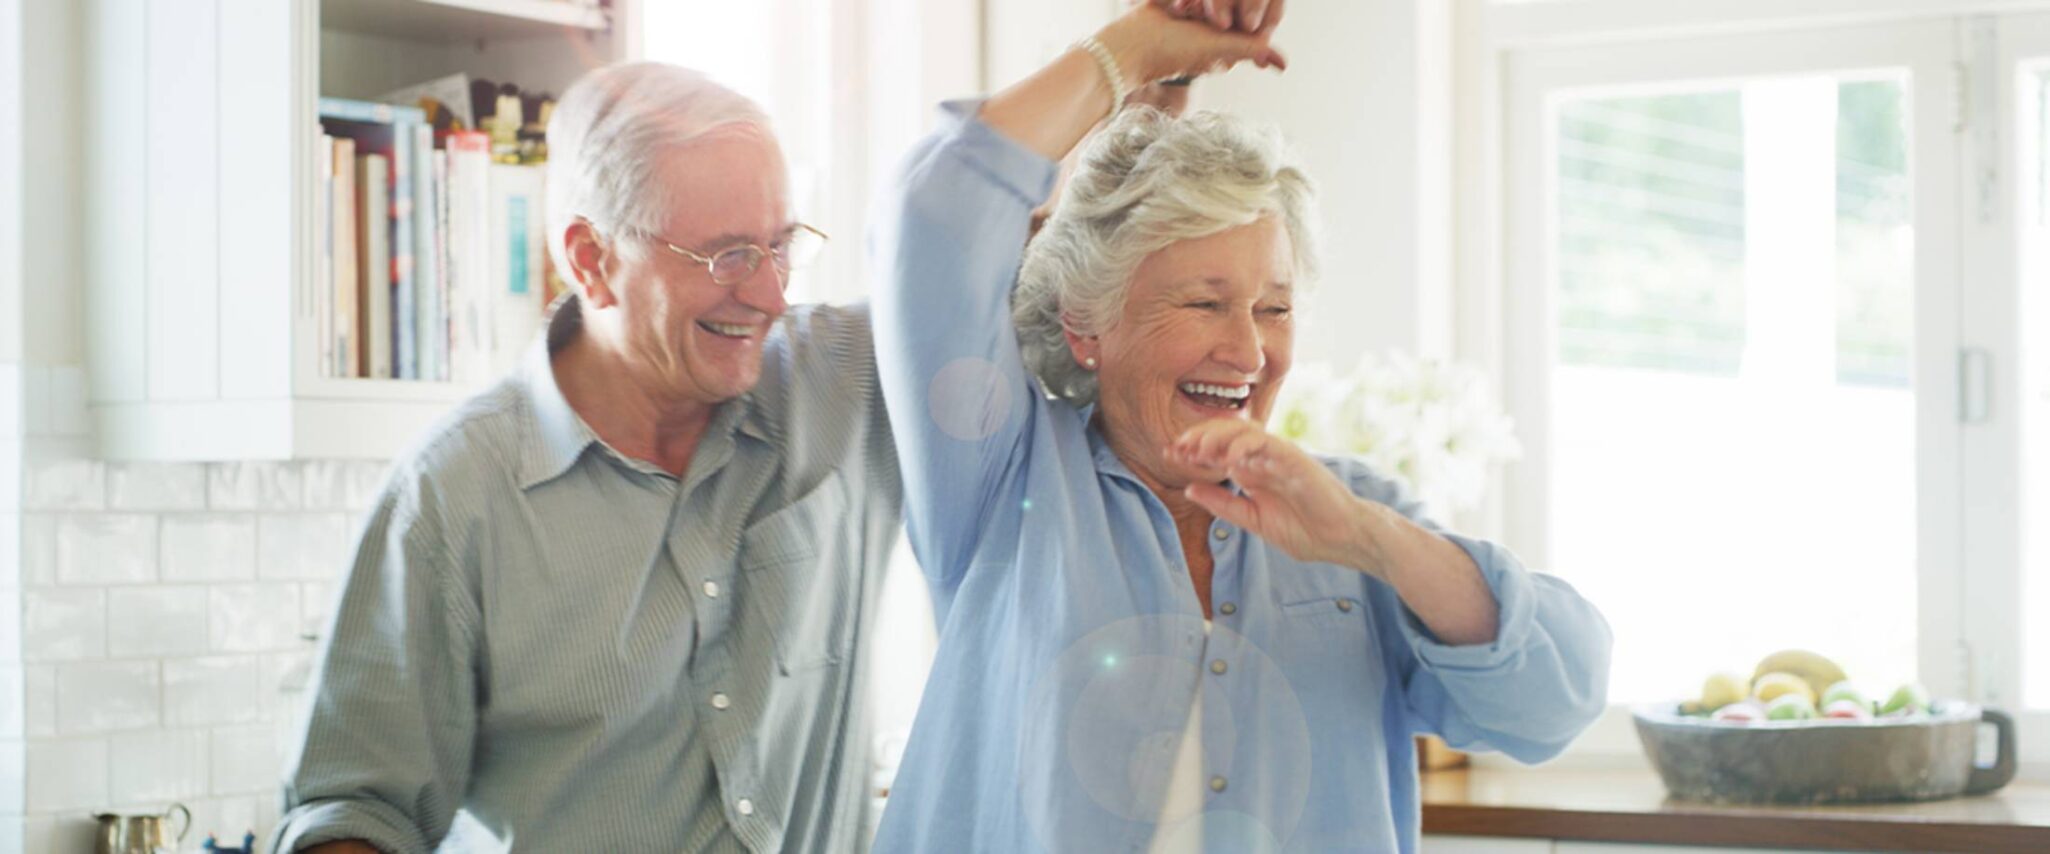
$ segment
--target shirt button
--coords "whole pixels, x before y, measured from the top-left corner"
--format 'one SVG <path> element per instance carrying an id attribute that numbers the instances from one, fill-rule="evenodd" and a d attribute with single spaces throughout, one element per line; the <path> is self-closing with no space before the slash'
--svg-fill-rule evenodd
<path id="1" fill-rule="evenodd" d="M 1235 604 L 1230 602 L 1224 602 L 1219 607 L 1219 611 L 1226 616 L 1234 614 L 1237 609 Z"/>
<path id="2" fill-rule="evenodd" d="M 1213 792 L 1223 792 L 1227 787 L 1227 779 L 1223 776 L 1213 776 L 1209 782 L 1209 786 Z"/>
<path id="3" fill-rule="evenodd" d="M 1336 602 L 1338 610 L 1345 612 L 1350 612 L 1353 608 L 1353 602 L 1348 599 L 1341 599 Z"/>
<path id="4" fill-rule="evenodd" d="M 703 585 L 702 590 L 708 598 L 717 598 L 720 594 L 720 588 L 717 582 L 707 580 Z"/>
<path id="5" fill-rule="evenodd" d="M 1228 668 L 1227 663 L 1221 659 L 1211 661 L 1210 669 L 1213 674 L 1221 675 L 1226 673 Z"/>
<path id="6" fill-rule="evenodd" d="M 1224 540 L 1228 538 L 1229 534 L 1228 530 L 1222 526 L 1218 526 L 1213 531 L 1214 538 L 1218 540 Z"/>
<path id="7" fill-rule="evenodd" d="M 750 799 L 746 798 L 739 798 L 735 804 L 735 809 L 738 814 L 742 816 L 751 816 L 754 812 L 754 805 Z"/>
<path id="8" fill-rule="evenodd" d="M 729 708 L 731 704 L 728 696 L 721 692 L 715 692 L 710 699 L 710 703 L 714 709 L 723 711 Z"/>

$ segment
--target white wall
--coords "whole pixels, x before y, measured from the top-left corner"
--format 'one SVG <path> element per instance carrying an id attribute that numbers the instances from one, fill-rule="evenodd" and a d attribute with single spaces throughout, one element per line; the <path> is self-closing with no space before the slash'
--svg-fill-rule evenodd
<path id="1" fill-rule="evenodd" d="M 1275 122 L 1303 156 L 1318 186 L 1325 237 L 1326 274 L 1299 333 L 1298 361 L 1324 360 L 1349 369 L 1362 352 L 1395 349 L 1448 357 L 1452 346 L 1451 259 L 1451 3 L 1446 0 L 1375 0 L 1371 2 L 1291 3 L 1273 42 L 1290 60 L 1289 71 L 1279 74 L 1247 67 L 1197 85 L 1194 106 L 1228 111 Z"/>

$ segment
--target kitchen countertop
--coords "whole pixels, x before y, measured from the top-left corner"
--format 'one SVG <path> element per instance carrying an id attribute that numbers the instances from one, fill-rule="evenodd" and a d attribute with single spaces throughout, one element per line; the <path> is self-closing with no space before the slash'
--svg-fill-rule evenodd
<path id="1" fill-rule="evenodd" d="M 1722 846 L 1966 852 L 2050 851 L 2050 784 L 2015 783 L 1989 795 L 1919 803 L 1836 806 L 1725 806 L 1670 800 L 1656 774 L 1648 770 L 1517 770 L 1463 769 L 1423 773 L 1423 833 L 1434 834 Z"/>

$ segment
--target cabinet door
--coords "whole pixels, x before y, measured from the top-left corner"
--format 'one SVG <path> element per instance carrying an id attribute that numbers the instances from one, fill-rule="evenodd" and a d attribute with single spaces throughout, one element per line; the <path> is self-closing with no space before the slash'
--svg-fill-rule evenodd
<path id="1" fill-rule="evenodd" d="M 1447 835 L 1425 835 L 1422 839 L 1421 851 L 1427 854 L 1554 854 L 1554 844 L 1551 840 Z"/>

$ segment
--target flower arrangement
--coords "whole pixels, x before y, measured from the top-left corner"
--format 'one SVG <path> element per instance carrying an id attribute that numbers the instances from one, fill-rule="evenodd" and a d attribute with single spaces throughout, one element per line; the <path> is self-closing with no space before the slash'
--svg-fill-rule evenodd
<path id="1" fill-rule="evenodd" d="M 1458 364 L 1392 353 L 1384 357 L 1366 356 L 1350 375 L 1337 375 L 1328 364 L 1312 363 L 1295 366 L 1277 402 L 1272 431 L 1311 450 L 1359 458 L 1385 476 L 1400 480 L 1432 513 L 1450 513 L 1475 507 L 1484 495 L 1490 466 L 1515 459 L 1522 453 L 1510 418 L 1500 411 L 1481 372 Z"/>

